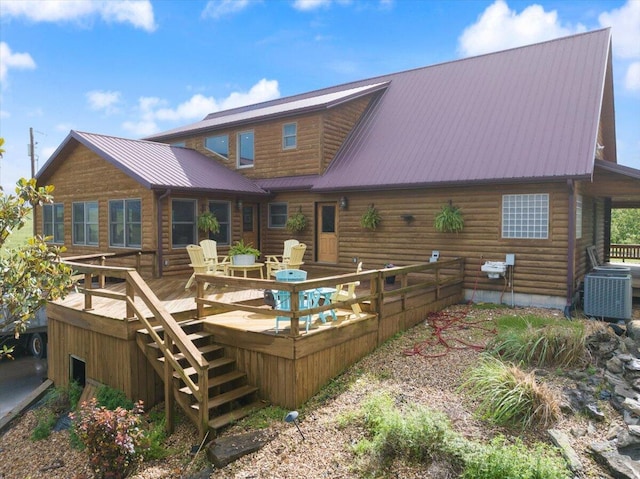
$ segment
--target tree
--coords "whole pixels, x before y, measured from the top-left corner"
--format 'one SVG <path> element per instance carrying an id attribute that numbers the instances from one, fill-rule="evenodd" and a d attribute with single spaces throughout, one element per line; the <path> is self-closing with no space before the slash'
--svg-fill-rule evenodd
<path id="1" fill-rule="evenodd" d="M 65 248 L 48 245 L 45 238 L 38 236 L 29 239 L 26 245 L 4 250 L 0 258 L 0 331 L 12 324 L 16 339 L 22 333 L 37 310 L 45 305 L 47 301 L 64 298 L 72 283 L 72 268 L 60 261 L 60 254 Z M 27 217 L 35 205 L 42 205 L 53 201 L 52 193 L 54 186 L 37 187 L 35 178 L 29 180 L 22 178 L 17 182 L 16 195 L 6 195 L 0 186 L 0 249 L 2 249 L 8 237 L 14 232 L 25 226 Z M 4 346 L 0 353 L 0 358 L 12 351 Z M 4 141 L 1 137 L 0 148 Z M 0 149 L 0 154 L 5 150 Z"/>
<path id="2" fill-rule="evenodd" d="M 616 244 L 640 244 L 640 209 L 612 209 L 611 232 L 611 243 Z"/>

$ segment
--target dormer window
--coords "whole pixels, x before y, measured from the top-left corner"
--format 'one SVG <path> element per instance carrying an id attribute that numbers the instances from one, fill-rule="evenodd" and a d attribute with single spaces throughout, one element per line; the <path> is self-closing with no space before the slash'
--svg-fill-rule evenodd
<path id="1" fill-rule="evenodd" d="M 291 149 L 295 149 L 297 146 L 297 123 L 291 123 L 283 125 L 283 142 L 282 142 L 284 150 Z"/>

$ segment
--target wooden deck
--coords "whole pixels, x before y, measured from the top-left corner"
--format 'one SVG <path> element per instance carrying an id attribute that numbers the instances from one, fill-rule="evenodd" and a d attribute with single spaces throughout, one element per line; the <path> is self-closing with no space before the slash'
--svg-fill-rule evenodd
<path id="1" fill-rule="evenodd" d="M 463 260 L 455 260 L 324 277 L 312 277 L 304 282 L 285 283 L 261 279 L 197 275 L 194 289 L 184 290 L 188 276 L 143 280 L 133 269 L 78 265 L 73 266 L 85 275 L 84 283 L 64 299 L 47 305 L 49 324 L 49 378 L 62 387 L 69 383 L 75 364 L 80 360 L 85 378 L 120 389 L 133 399 L 141 399 L 149 406 L 173 396 L 171 390 L 172 378 L 183 378 L 182 390 L 189 389 L 200 405 L 207 402 L 208 383 L 215 380 L 208 361 L 180 327 L 198 321 L 202 331 L 224 350 L 224 357 L 232 360 L 264 400 L 288 408 L 299 407 L 329 381 L 392 336 L 424 320 L 428 313 L 462 301 Z M 264 289 L 288 290 L 294 298 L 302 291 L 333 286 L 352 281 L 360 281 L 357 298 L 329 304 L 321 304 L 309 310 L 300 310 L 294 300 L 291 311 L 275 311 L 264 303 Z M 166 359 L 164 372 L 149 358 L 147 345 L 140 340 L 140 331 L 148 331 Z M 210 419 L 200 407 L 201 415 L 196 421 L 202 434 Z M 312 314 L 313 321 L 309 331 L 300 326 L 299 317 Z M 324 324 L 319 318 L 320 314 L 330 310 L 337 312 L 337 320 L 332 322 L 330 314 Z M 279 333 L 275 333 L 276 315 L 290 317 L 290 322 L 280 321 Z M 388 285 L 384 278 L 394 275 L 398 278 L 394 285 Z M 91 281 L 101 276 L 120 278 L 112 281 Z M 352 306 L 359 303 L 362 311 L 356 314 Z M 152 330 L 164 331 L 159 338 Z M 178 356 L 189 363 L 181 365 Z M 205 291 L 205 282 L 211 284 Z"/>

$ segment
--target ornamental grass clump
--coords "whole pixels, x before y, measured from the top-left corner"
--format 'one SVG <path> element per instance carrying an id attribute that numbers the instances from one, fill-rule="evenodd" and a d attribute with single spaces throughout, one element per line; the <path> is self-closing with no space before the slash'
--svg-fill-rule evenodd
<path id="1" fill-rule="evenodd" d="M 143 456 L 144 445 L 147 441 L 142 428 L 142 416 L 143 408 L 142 401 L 137 402 L 131 411 L 120 407 L 113 410 L 98 406 L 96 400 L 92 399 L 89 403 L 83 403 L 78 412 L 70 415 L 74 423 L 74 429 L 79 439 L 86 448 L 92 468 L 99 479 L 122 479 L 129 475 Z"/>
<path id="2" fill-rule="evenodd" d="M 485 356 L 478 366 L 467 371 L 465 379 L 460 389 L 464 391 L 479 403 L 476 412 L 478 416 L 498 425 L 514 426 L 524 428 L 541 426 L 546 427 L 557 421 L 560 413 L 559 402 L 552 390 L 545 385 L 537 382 L 534 374 L 526 373 L 516 366 L 511 364 L 506 364 L 490 356 Z"/>
<path id="3" fill-rule="evenodd" d="M 504 317 L 497 319 L 498 333 L 487 347 L 488 351 L 495 356 L 507 361 L 515 362 L 537 367 L 569 367 L 584 364 L 587 358 L 587 350 L 585 346 L 586 336 L 584 325 L 580 322 L 573 322 L 565 320 L 549 320 L 541 321 L 534 318 Z"/>

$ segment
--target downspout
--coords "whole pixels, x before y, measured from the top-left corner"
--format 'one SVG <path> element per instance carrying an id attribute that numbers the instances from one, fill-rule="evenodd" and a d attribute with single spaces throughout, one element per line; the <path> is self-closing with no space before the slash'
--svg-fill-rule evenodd
<path id="1" fill-rule="evenodd" d="M 573 293 L 575 274 L 575 250 L 576 236 L 575 213 L 575 187 L 574 180 L 568 178 L 567 183 L 569 192 L 568 201 L 568 241 L 567 264 L 567 281 L 566 285 L 567 289 L 566 304 L 564 311 L 565 318 L 571 318 L 571 310 L 573 303 Z"/>
<path id="2" fill-rule="evenodd" d="M 162 232 L 163 231 L 162 218 L 162 201 L 171 194 L 171 189 L 169 188 L 161 195 L 157 197 L 157 240 L 158 252 L 157 257 L 158 267 L 157 271 L 160 278 L 163 276 L 163 264 L 164 266 L 163 255 Z"/>

